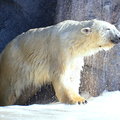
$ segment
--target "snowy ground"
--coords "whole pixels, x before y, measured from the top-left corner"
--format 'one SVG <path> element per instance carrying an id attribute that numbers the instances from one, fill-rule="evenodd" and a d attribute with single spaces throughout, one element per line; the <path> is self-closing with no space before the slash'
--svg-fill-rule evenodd
<path id="1" fill-rule="evenodd" d="M 20 106 L 14 106 L 0 107 L 0 120 L 120 120 L 120 91 L 117 91 L 113 92 L 104 92 L 104 94 L 98 97 L 89 99 L 88 102 L 88 104 L 84 105 L 66 105 L 58 103 L 57 104 L 41 105 Z"/>

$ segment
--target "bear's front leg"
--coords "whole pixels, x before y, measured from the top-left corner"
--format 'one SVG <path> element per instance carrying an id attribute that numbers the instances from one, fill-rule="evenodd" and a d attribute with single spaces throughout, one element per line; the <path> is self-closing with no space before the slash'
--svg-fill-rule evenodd
<path id="1" fill-rule="evenodd" d="M 76 92 L 72 86 L 72 84 L 67 81 L 65 81 L 61 79 L 62 80 L 54 80 L 52 83 L 55 90 L 56 95 L 59 101 L 60 102 L 68 104 L 74 104 L 79 103 L 77 104 L 84 103 L 82 104 L 87 103 L 86 99 L 80 96 L 78 92 Z"/>

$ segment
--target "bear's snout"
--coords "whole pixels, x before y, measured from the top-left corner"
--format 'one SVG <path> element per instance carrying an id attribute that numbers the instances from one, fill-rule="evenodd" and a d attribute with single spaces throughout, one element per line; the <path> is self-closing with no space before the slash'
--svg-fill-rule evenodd
<path id="1" fill-rule="evenodd" d="M 120 43 L 120 35 L 116 35 L 111 41 L 112 43 L 116 44 Z"/>

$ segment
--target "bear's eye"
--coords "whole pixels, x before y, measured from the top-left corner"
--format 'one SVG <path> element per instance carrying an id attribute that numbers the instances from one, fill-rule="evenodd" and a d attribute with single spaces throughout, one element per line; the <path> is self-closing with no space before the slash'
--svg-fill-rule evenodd
<path id="1" fill-rule="evenodd" d="M 108 31 L 111 29 L 109 28 L 105 29 Z"/>

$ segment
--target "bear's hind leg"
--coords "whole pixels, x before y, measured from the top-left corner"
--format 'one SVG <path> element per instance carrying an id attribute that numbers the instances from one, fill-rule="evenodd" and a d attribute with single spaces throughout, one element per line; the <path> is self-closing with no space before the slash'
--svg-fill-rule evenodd
<path id="1" fill-rule="evenodd" d="M 2 90 L 2 92 L 0 94 L 0 106 L 4 106 L 11 105 L 15 103 L 16 99 L 15 95 L 12 93 L 11 94 L 9 90 L 9 93 L 8 90 Z"/>

